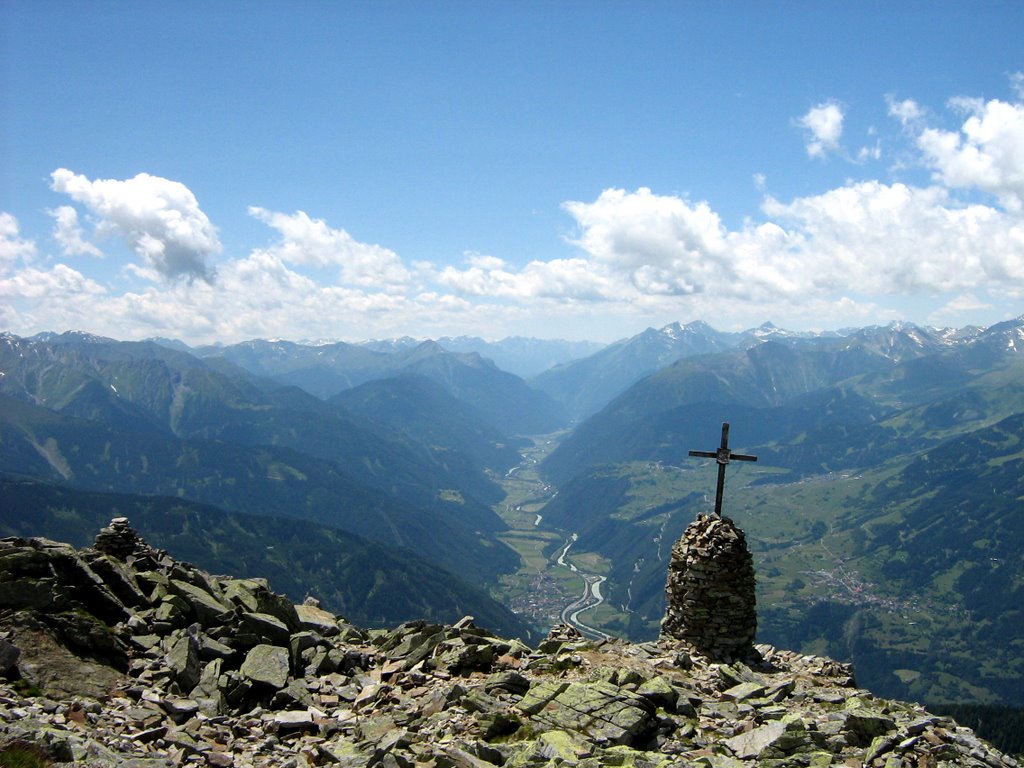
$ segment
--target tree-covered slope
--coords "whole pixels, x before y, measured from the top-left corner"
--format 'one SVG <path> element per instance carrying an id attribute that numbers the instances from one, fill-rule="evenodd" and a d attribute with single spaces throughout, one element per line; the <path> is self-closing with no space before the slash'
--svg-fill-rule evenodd
<path id="1" fill-rule="evenodd" d="M 418 374 L 441 386 L 461 403 L 474 410 L 492 426 L 506 435 L 541 433 L 558 428 L 565 421 L 558 407 L 547 395 L 528 386 L 521 378 L 501 369 L 476 353 L 449 352 L 436 342 L 429 341 L 378 351 L 362 346 L 339 343 L 314 346 L 285 342 L 256 340 L 226 347 L 205 348 L 196 351 L 205 360 L 224 359 L 256 375 L 267 377 L 282 384 L 294 385 L 324 399 L 369 381 L 390 378 L 403 374 Z"/>
<path id="2" fill-rule="evenodd" d="M 249 446 L 217 441 L 187 440 L 160 434 L 131 432 L 93 423 L 70 419 L 43 408 L 10 398 L 0 396 L 0 446 L 3 450 L 3 471 L 24 476 L 69 483 L 84 489 L 174 496 L 251 514 L 299 518 L 345 530 L 384 544 L 415 549 L 433 563 L 488 581 L 515 564 L 515 555 L 490 535 L 501 527 L 501 521 L 489 510 L 453 502 L 429 508 L 418 507 L 388 496 L 350 476 L 338 464 L 289 449 L 270 446 Z"/>
<path id="3" fill-rule="evenodd" d="M 442 490 L 458 488 L 467 504 L 481 510 L 500 496 L 500 490 L 479 467 L 454 466 L 430 447 L 353 418 L 340 407 L 328 407 L 315 397 L 294 391 L 280 395 L 254 383 L 249 374 L 226 375 L 192 356 L 151 343 L 119 342 L 71 333 L 44 339 L 22 339 L 8 335 L 0 339 L 0 392 L 88 421 L 130 431 L 163 431 L 183 439 L 215 440 L 245 445 L 284 447 L 338 463 L 349 474 L 410 504 L 435 507 Z"/>
<path id="4" fill-rule="evenodd" d="M 399 434 L 408 436 L 418 443 L 440 449 L 446 462 L 468 461 L 479 471 L 488 470 L 502 474 L 521 460 L 516 447 L 523 442 L 506 437 L 474 409 L 462 404 L 443 387 L 422 376 L 406 374 L 394 378 L 375 380 L 343 392 L 331 398 L 330 402 L 339 404 L 348 412 L 367 419 Z"/>
<path id="5" fill-rule="evenodd" d="M 307 522 L 298 526 L 293 518 L 247 516 L 176 498 L 88 492 L 37 482 L 0 476 L 0 536 L 43 536 L 82 547 L 91 544 L 96 532 L 114 516 L 126 516 L 149 543 L 212 572 L 264 578 L 298 603 L 310 594 L 321 600 L 324 607 L 362 626 L 386 626 L 422 618 L 436 622 L 453 622 L 468 614 L 474 616 L 479 625 L 514 636 L 527 638 L 529 630 L 512 612 L 455 574 L 430 565 L 410 550 L 386 547 L 336 529 Z"/>

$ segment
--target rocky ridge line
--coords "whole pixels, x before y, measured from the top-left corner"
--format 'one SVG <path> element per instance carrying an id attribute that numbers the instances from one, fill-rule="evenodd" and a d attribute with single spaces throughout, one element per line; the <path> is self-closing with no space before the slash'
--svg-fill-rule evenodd
<path id="1" fill-rule="evenodd" d="M 259 580 L 212 576 L 147 546 L 124 520 L 115 520 L 101 535 L 98 547 L 80 550 L 40 538 L 0 540 L 0 752 L 18 745 L 41 752 L 55 765 L 161 768 L 186 765 L 231 767 L 372 766 L 650 766 L 689 765 L 716 768 L 861 765 L 890 768 L 1013 767 L 1019 765 L 952 721 L 907 703 L 883 700 L 856 687 L 849 666 L 760 645 L 748 662 L 714 663 L 668 637 L 651 643 L 589 642 L 567 627 L 558 627 L 535 649 L 497 637 L 466 619 L 448 627 L 412 621 L 391 630 L 363 631 L 309 603 L 295 606 Z"/>

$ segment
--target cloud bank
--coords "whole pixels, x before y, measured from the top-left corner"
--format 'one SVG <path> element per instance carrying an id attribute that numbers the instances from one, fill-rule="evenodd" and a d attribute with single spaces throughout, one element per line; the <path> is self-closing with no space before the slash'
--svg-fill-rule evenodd
<path id="1" fill-rule="evenodd" d="M 15 216 L 0 212 L 0 322 L 17 332 L 78 327 L 123 338 L 128 327 L 138 336 L 163 335 L 198 342 L 265 336 L 366 338 L 372 336 L 460 333 L 601 336 L 587 331 L 596 316 L 641 324 L 702 317 L 725 327 L 720 316 L 783 319 L 798 327 L 831 327 L 892 319 L 908 296 L 928 299 L 938 320 L 1017 301 L 1024 295 L 1024 104 L 1018 100 L 953 100 L 947 105 L 958 121 L 955 130 L 929 124 L 929 113 L 913 100 L 888 98 L 888 111 L 929 180 L 923 185 L 876 179 L 854 180 L 817 194 L 782 201 L 766 194 L 759 210 L 736 229 L 727 227 L 711 202 L 638 189 L 606 188 L 590 200 L 569 200 L 562 207 L 573 228 L 565 238 L 572 255 L 520 262 L 472 252 L 451 264 L 410 261 L 384 245 L 363 243 L 344 229 L 301 211 L 285 213 L 251 205 L 248 214 L 268 227 L 272 241 L 245 254 L 222 258 L 218 232 L 185 184 L 143 173 L 126 180 L 88 178 L 64 168 L 53 171 L 51 189 L 72 202 L 51 209 L 59 255 L 41 256 L 38 243 L 22 234 Z M 815 106 L 795 122 L 805 133 L 807 154 L 815 159 L 840 150 L 845 116 L 837 101 Z M 91 277 L 89 269 L 114 257 L 63 263 L 57 259 L 101 256 L 110 237 L 125 243 L 133 258 L 119 273 L 133 284 L 128 290 Z"/>

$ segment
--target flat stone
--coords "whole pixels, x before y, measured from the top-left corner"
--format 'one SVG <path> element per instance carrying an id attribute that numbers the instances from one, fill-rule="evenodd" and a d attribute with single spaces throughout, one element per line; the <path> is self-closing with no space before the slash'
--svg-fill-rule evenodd
<path id="1" fill-rule="evenodd" d="M 273 713 L 269 722 L 271 729 L 280 732 L 286 732 L 300 730 L 313 730 L 317 728 L 313 714 L 308 711 L 296 710 L 298 711 L 281 711 Z"/>
<path id="2" fill-rule="evenodd" d="M 254 682 L 264 684 L 277 689 L 285 688 L 289 672 L 289 657 L 288 650 L 282 647 L 265 644 L 261 644 L 253 647 L 248 653 L 240 669 L 241 674 L 246 678 Z"/>
<path id="3" fill-rule="evenodd" d="M 652 707 L 641 696 L 604 682 L 597 681 L 590 683 L 569 683 L 538 709 L 536 700 L 530 707 L 534 713 L 530 716 L 537 724 L 555 730 L 581 733 L 599 745 L 631 744 L 634 738 L 649 727 L 653 721 L 651 713 Z M 527 696 L 535 692 L 531 689 Z"/>
<path id="4" fill-rule="evenodd" d="M 300 626 L 304 629 L 312 631 L 325 637 L 330 637 L 340 633 L 337 619 L 333 614 L 318 607 L 302 604 L 294 606 Z"/>
<path id="5" fill-rule="evenodd" d="M 730 688 L 722 693 L 722 698 L 726 700 L 739 701 L 762 697 L 765 692 L 765 686 L 751 682 L 744 682 Z"/>
<path id="6" fill-rule="evenodd" d="M 737 735 L 724 741 L 725 745 L 740 759 L 753 759 L 759 757 L 763 751 L 775 744 L 786 732 L 787 728 L 785 724 L 780 721 L 773 721 L 747 732 Z"/>
<path id="7" fill-rule="evenodd" d="M 246 612 L 240 618 L 240 623 L 243 631 L 248 631 L 269 643 L 277 645 L 285 645 L 289 643 L 290 632 L 285 623 L 273 615 L 256 612 Z"/>
<path id="8" fill-rule="evenodd" d="M 213 626 L 224 623 L 232 617 L 232 611 L 210 593 L 186 581 L 171 578 L 169 582 L 169 589 L 184 600 L 191 609 L 199 622 L 205 627 Z"/>

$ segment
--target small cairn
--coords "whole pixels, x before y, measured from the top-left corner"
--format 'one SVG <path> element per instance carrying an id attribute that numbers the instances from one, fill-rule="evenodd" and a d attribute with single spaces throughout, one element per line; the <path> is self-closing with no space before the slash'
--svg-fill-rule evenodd
<path id="1" fill-rule="evenodd" d="M 149 544 L 130 525 L 128 518 L 124 517 L 117 517 L 112 519 L 109 525 L 101 529 L 95 539 L 93 547 L 96 551 L 110 556 L 122 561 L 127 561 L 129 557 L 152 555 L 153 551 Z"/>
<path id="2" fill-rule="evenodd" d="M 661 627 L 662 637 L 681 641 L 690 648 L 713 661 L 727 662 L 745 659 L 752 656 L 757 624 L 754 564 L 742 531 L 729 518 L 701 514 L 687 529 L 673 547 L 666 588 L 667 608 Z"/>

